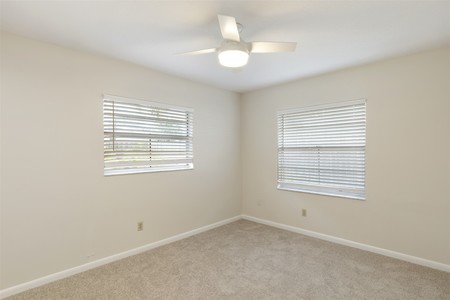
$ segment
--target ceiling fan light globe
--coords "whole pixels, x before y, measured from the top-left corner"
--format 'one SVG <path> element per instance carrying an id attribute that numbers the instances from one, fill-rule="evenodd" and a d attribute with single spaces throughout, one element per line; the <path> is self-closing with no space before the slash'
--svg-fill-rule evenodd
<path id="1" fill-rule="evenodd" d="M 223 50 L 225 51 L 221 51 L 218 55 L 219 63 L 223 66 L 232 68 L 236 68 L 244 66 L 248 63 L 249 56 L 248 52 L 240 50 Z"/>

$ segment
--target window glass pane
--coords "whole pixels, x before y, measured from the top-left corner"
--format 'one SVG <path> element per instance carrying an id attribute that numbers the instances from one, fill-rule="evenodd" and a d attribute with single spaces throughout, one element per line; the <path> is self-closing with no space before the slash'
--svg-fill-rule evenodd
<path id="1" fill-rule="evenodd" d="M 354 101 L 324 106 L 313 107 L 297 110 L 278 112 L 278 188 L 283 189 L 332 195 L 361 199 L 365 199 L 365 151 L 366 129 L 366 104 L 365 100 Z"/>
<path id="2" fill-rule="evenodd" d="M 193 109 L 186 108 L 113 96 L 105 95 L 103 103 L 104 114 L 104 175 L 110 175 L 189 169 L 193 169 Z"/>

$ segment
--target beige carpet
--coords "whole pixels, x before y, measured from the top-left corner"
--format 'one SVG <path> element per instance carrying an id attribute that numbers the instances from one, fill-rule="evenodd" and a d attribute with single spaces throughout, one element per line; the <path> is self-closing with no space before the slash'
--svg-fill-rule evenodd
<path id="1" fill-rule="evenodd" d="M 308 237 L 298 234 L 247 221 L 241 220 L 177 242 L 40 287 L 7 299 L 190 299 L 409 299 L 450 299 L 450 274 L 359 250 Z"/>

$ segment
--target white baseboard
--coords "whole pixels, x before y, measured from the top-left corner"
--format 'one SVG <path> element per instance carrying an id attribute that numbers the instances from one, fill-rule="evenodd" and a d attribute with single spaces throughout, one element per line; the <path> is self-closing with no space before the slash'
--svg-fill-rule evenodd
<path id="1" fill-rule="evenodd" d="M 450 273 L 450 265 L 445 264 L 421 258 L 401 253 L 356 242 L 332 236 L 316 232 L 303 229 L 296 227 L 262 219 L 247 215 L 242 215 L 242 218 L 247 220 L 282 229 L 298 233 L 312 237 L 359 249 L 379 254 L 390 257 L 431 268 Z"/>
<path id="2" fill-rule="evenodd" d="M 30 281 L 0 291 L 0 299 L 2 299 L 17 294 L 33 288 L 37 287 L 86 271 L 112 262 L 156 248 L 197 234 L 210 230 L 215 228 L 238 220 L 242 218 L 241 216 L 237 216 L 224 220 L 205 226 L 186 232 L 158 241 L 136 248 L 124 252 L 100 259 L 75 267 L 59 272 Z"/>
<path id="3" fill-rule="evenodd" d="M 247 215 L 240 215 L 205 226 L 155 242 L 114 255 L 107 257 L 56 273 L 14 286 L 0 291 L 0 299 L 8 297 L 25 291 L 37 287 L 104 265 L 137 254 L 168 244 L 218 227 L 238 220 L 243 219 L 282 229 L 320 239 L 383 255 L 416 264 L 447 272 L 450 272 L 450 265 L 445 264 L 401 253 L 360 243 L 300 228 L 271 221 L 262 219 Z"/>

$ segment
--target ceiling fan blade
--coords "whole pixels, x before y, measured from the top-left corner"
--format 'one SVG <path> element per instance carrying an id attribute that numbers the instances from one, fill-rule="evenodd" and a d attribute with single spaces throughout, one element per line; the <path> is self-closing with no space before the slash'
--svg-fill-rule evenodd
<path id="1" fill-rule="evenodd" d="M 218 15 L 218 17 L 221 33 L 224 39 L 233 41 L 240 42 L 240 39 L 239 32 L 235 18 L 230 16 Z"/>
<path id="2" fill-rule="evenodd" d="M 205 49 L 193 51 L 188 52 L 178 53 L 175 55 L 193 55 L 204 54 L 213 53 L 217 51 L 217 48 L 208 48 L 210 49 Z"/>
<path id="3" fill-rule="evenodd" d="M 250 43 L 250 52 L 253 53 L 263 53 L 282 52 L 291 52 L 295 51 L 297 43 L 295 42 L 254 42 Z"/>

